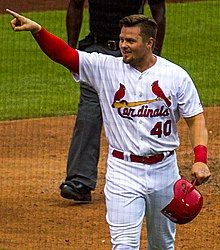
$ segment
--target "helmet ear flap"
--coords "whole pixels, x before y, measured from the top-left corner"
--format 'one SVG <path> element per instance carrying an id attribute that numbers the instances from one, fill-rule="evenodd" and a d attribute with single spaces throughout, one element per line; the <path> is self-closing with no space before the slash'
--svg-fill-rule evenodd
<path id="1" fill-rule="evenodd" d="M 194 184 L 192 184 L 187 180 L 183 178 L 179 179 L 174 185 L 174 196 L 170 203 L 165 207 L 161 210 L 161 213 L 171 220 L 173 222 L 179 224 L 183 224 L 187 223 L 191 221 L 198 215 L 201 210 L 203 203 L 203 198 L 201 193 L 196 189 Z"/>

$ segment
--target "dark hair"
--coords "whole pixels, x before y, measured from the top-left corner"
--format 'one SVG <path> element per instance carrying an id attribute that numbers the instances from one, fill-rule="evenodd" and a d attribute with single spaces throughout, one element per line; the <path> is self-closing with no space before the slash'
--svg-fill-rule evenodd
<path id="1" fill-rule="evenodd" d="M 120 28 L 125 27 L 131 27 L 136 26 L 140 27 L 140 34 L 144 40 L 146 40 L 151 37 L 155 39 L 156 39 L 157 29 L 157 24 L 155 20 L 154 19 L 141 14 L 136 14 L 128 16 L 127 16 L 120 20 L 119 25 Z"/>

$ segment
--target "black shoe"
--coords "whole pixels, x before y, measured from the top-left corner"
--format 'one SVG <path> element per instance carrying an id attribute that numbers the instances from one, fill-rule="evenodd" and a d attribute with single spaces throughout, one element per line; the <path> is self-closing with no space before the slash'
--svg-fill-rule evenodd
<path id="1" fill-rule="evenodd" d="M 73 183 L 73 182 L 66 184 L 68 183 L 64 183 L 66 182 L 62 183 L 60 187 L 61 191 L 61 196 L 66 199 L 73 199 L 75 202 L 80 203 L 91 203 L 92 200 L 91 195 L 91 190 L 87 187 L 81 183 L 79 182 L 77 182 Z"/>

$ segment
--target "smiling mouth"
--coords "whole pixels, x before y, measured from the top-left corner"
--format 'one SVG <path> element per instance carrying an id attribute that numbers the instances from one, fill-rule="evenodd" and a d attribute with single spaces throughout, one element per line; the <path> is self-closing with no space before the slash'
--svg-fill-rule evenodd
<path id="1" fill-rule="evenodd" d="M 125 55 L 131 54 L 131 52 L 127 51 L 122 51 L 122 54 Z"/>

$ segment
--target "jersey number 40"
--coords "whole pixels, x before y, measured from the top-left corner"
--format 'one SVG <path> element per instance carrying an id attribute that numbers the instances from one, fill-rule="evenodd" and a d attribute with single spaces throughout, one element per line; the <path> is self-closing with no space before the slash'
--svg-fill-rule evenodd
<path id="1" fill-rule="evenodd" d="M 163 123 L 161 122 L 157 122 L 153 128 L 150 132 L 151 136 L 152 135 L 158 136 L 158 138 L 161 138 L 162 135 L 167 136 L 169 136 L 171 133 L 171 120 L 167 120 L 167 121 Z"/>

